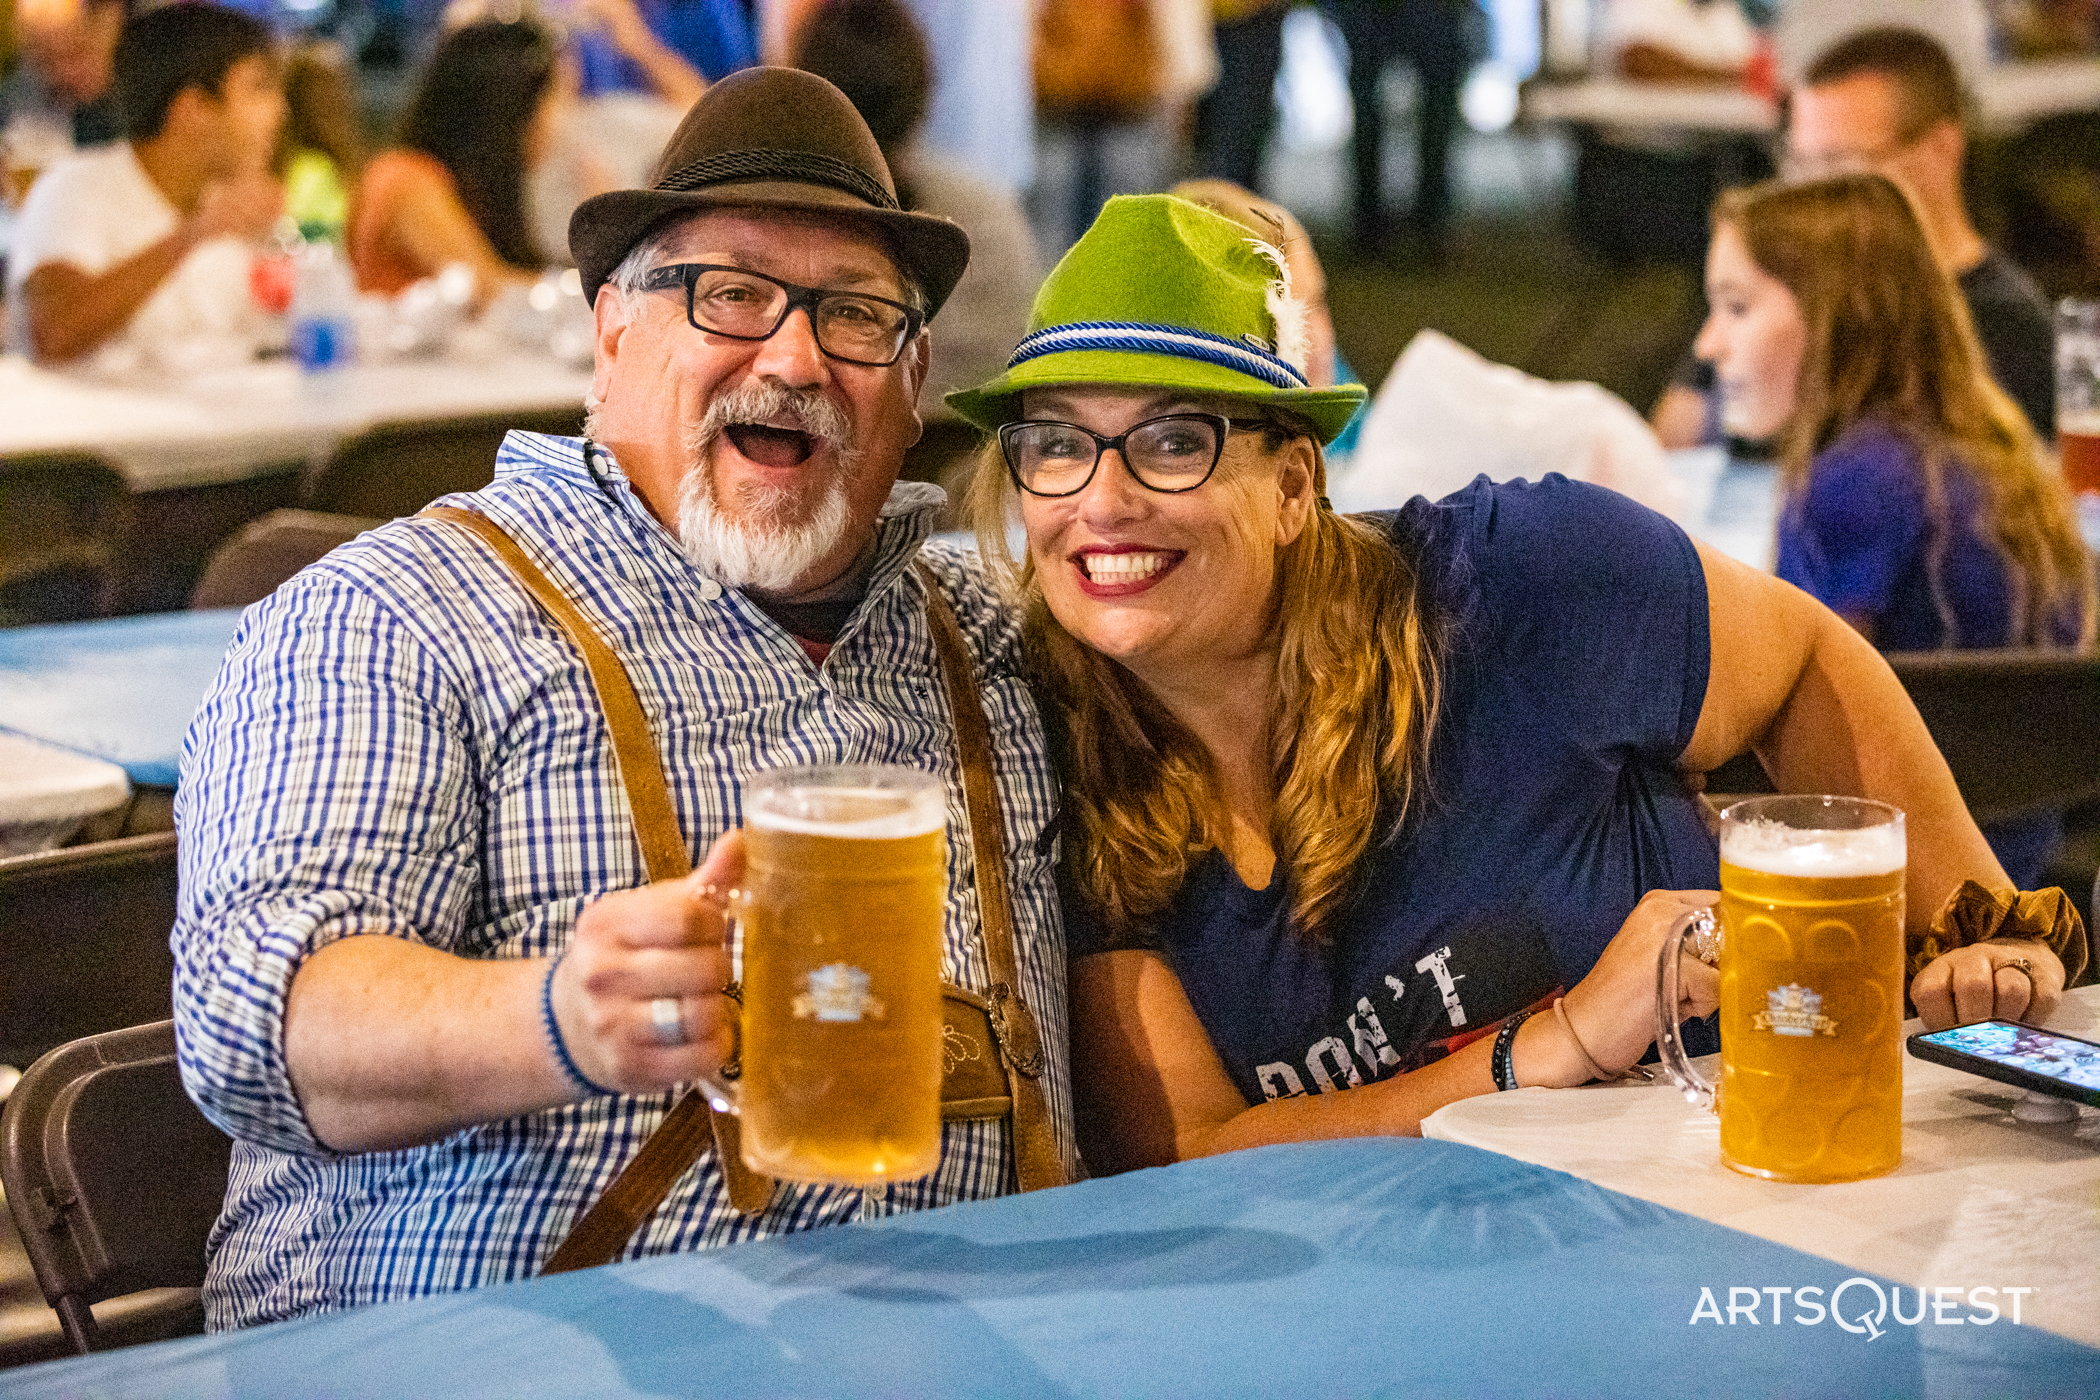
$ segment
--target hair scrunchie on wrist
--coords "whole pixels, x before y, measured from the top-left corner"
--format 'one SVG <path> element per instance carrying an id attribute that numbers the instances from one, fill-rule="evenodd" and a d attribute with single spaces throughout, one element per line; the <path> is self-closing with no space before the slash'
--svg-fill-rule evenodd
<path id="1" fill-rule="evenodd" d="M 584 1075 L 567 1047 L 556 1017 L 552 1002 L 552 988 L 555 975 L 566 956 L 565 949 L 551 963 L 542 987 L 542 1002 L 543 1024 L 561 1070 L 572 1086 L 589 1095 L 610 1095 L 617 1091 L 597 1084 Z"/>

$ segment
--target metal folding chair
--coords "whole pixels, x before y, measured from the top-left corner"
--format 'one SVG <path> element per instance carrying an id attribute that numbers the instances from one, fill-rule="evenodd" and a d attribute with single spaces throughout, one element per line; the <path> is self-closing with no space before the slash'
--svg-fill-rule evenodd
<path id="1" fill-rule="evenodd" d="M 39 1286 L 75 1350 L 83 1354 L 103 1348 L 106 1340 L 91 1305 L 152 1290 L 165 1291 L 127 1310 L 124 1341 L 151 1340 L 201 1331 L 206 1241 L 223 1203 L 231 1143 L 190 1102 L 180 1082 L 171 1020 L 72 1041 L 38 1060 L 16 1086 L 0 1116 L 0 1181 Z"/>

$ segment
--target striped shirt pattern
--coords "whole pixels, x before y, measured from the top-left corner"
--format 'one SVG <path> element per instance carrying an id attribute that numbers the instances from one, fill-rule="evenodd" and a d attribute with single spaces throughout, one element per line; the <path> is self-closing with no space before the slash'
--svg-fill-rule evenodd
<path id="1" fill-rule="evenodd" d="M 396 1151 L 338 1155 L 316 1140 L 287 1077 L 283 1040 L 285 997 L 302 960 L 336 939 L 366 932 L 405 936 L 472 958 L 546 957 L 564 948 L 579 911 L 602 893 L 647 883 L 609 741 L 582 659 L 485 548 L 454 526 L 399 520 L 358 538 L 249 610 L 186 738 L 177 811 L 182 866 L 174 1002 L 183 1081 L 206 1115 L 236 1139 L 225 1209 L 213 1235 L 205 1304 L 214 1329 L 528 1277 L 664 1116 L 675 1096 L 601 1096 Z M 1056 798 L 1040 720 L 1017 670 L 1018 626 L 969 552 L 924 541 L 940 498 L 935 488 L 900 482 L 883 512 L 869 592 L 821 668 L 744 596 L 702 577 L 604 453 L 571 439 L 511 434 L 489 489 L 449 499 L 498 521 L 621 654 L 651 725 L 694 860 L 740 819 L 740 784 L 754 771 L 810 762 L 896 763 L 942 774 L 948 783 L 949 872 L 943 977 L 974 991 L 988 988 L 969 838 L 945 694 L 912 558 L 923 551 L 958 614 L 978 668 L 1004 810 L 1021 982 L 1047 1041 L 1046 1089 L 1060 1152 L 1074 1173 L 1062 938 L 1051 867 Z M 941 1165 L 929 1178 L 878 1189 L 783 1185 L 766 1212 L 742 1218 L 729 1209 L 710 1148 L 627 1247 L 624 1258 L 680 1251 L 999 1194 L 1014 1189 L 1006 1124 L 945 1124 Z"/>

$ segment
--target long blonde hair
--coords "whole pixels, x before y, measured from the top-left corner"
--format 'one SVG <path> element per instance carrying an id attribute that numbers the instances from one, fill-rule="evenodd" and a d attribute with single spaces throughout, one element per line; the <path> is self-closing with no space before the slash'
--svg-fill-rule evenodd
<path id="1" fill-rule="evenodd" d="M 1275 798 L 1269 831 L 1280 869 L 1290 878 L 1292 927 L 1301 939 L 1327 941 L 1330 922 L 1350 896 L 1354 871 L 1373 842 L 1393 833 L 1422 799 L 1441 684 L 1441 631 L 1414 564 L 1375 528 L 1334 513 L 1322 499 L 1297 538 L 1280 552 L 1275 626 L 1280 645 L 1266 729 Z M 1018 497 L 995 444 L 979 460 L 967 507 L 985 557 L 1001 563 L 1023 599 L 1035 680 L 1060 738 L 1068 856 L 1082 888 L 1112 930 L 1126 931 L 1163 911 L 1181 886 L 1197 853 L 1216 844 L 1223 801 L 1214 765 L 1205 747 L 1126 668 L 1074 639 L 1047 608 L 1031 563 L 1015 563 L 1005 541 Z M 1316 436 L 1302 424 L 1285 421 L 1266 443 L 1271 456 L 1291 437 L 1311 437 L 1315 452 L 1315 491 L 1325 492 Z M 1232 413 L 1287 421 L 1288 416 L 1251 402 Z"/>
<path id="2" fill-rule="evenodd" d="M 1960 640 L 1940 573 L 1952 537 L 1945 477 L 1956 462 L 1967 469 L 1981 489 L 1978 529 L 2009 565 L 2012 597 L 2008 631 L 2013 645 L 2056 646 L 2056 624 L 2074 619 L 2080 647 L 2092 644 L 2096 615 L 2092 562 L 2077 530 L 2069 493 L 2024 414 L 1992 380 L 1964 301 L 1952 279 L 1937 266 L 1912 208 L 1895 184 L 1877 174 L 1852 174 L 1806 183 L 1773 182 L 1724 194 L 1715 207 L 1714 224 L 1735 229 L 1756 265 L 1786 287 L 1798 304 L 1807 332 L 1795 411 L 1781 437 L 1781 487 L 1789 508 L 1805 493 L 1814 456 L 1855 425 L 1872 417 L 1911 442 L 1920 455 L 1929 525 L 1928 578 L 1949 648 Z"/>

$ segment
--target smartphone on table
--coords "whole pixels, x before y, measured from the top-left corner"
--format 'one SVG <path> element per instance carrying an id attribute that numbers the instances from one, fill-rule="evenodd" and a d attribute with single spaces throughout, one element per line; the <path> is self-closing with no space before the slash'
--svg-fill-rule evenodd
<path id="1" fill-rule="evenodd" d="M 1914 1057 L 2100 1108 L 2100 1044 L 2013 1020 L 1993 1019 L 1911 1036 L 1907 1046 Z"/>

